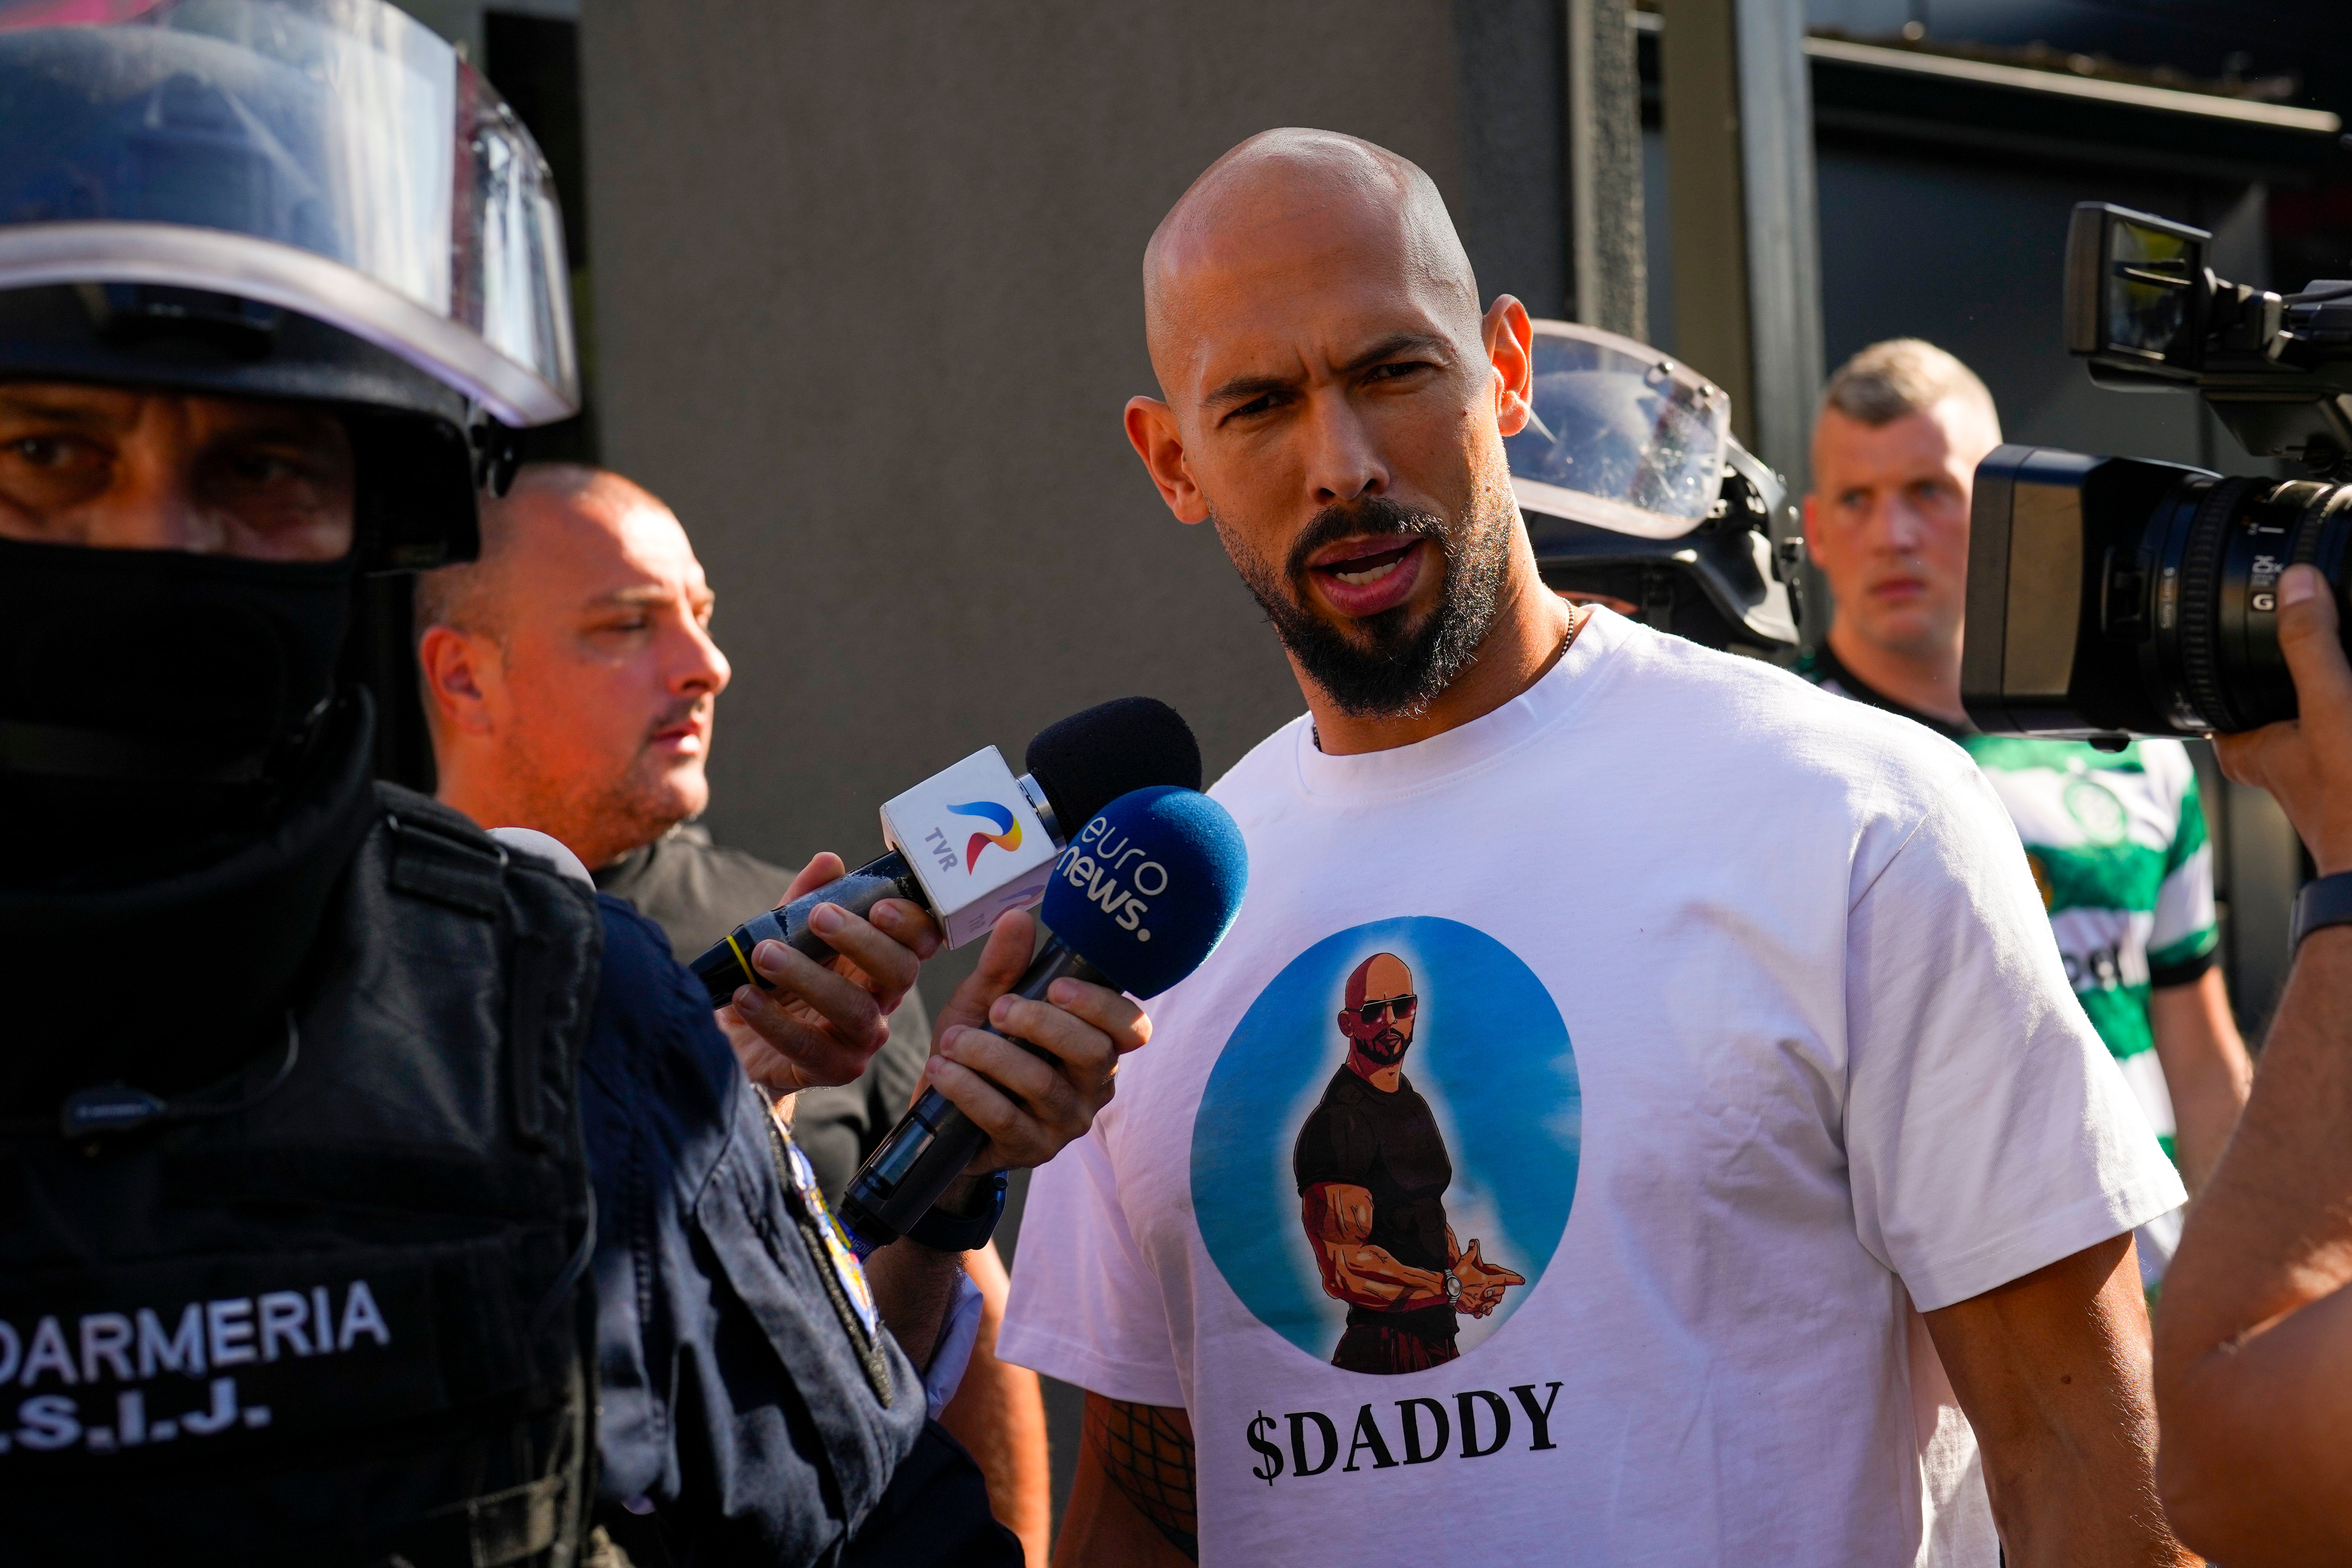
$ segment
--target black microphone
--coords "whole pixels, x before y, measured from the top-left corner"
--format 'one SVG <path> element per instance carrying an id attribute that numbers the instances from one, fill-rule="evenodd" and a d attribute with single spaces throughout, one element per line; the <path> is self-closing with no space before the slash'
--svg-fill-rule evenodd
<path id="1" fill-rule="evenodd" d="M 885 898 L 904 899 L 934 912 L 950 948 L 984 936 L 1003 911 L 1037 903 L 1053 862 L 1072 831 L 1123 794 L 1159 784 L 1197 791 L 1202 776 L 1198 744 L 1184 720 L 1171 708 L 1150 698 L 1117 699 L 1071 715 L 1038 732 L 1024 752 L 1025 775 L 1015 779 L 992 745 L 884 805 L 881 815 L 889 851 L 815 890 L 741 923 L 689 963 L 716 1008 L 727 1005 L 744 984 L 772 989 L 752 967 L 750 957 L 760 941 L 779 940 L 818 963 L 829 962 L 834 952 L 807 925 L 815 906 L 828 902 L 862 917 Z"/>
<path id="2" fill-rule="evenodd" d="M 1231 926 L 1247 886 L 1247 854 L 1242 833 L 1228 813 L 1212 798 L 1187 789 L 1155 787 L 1123 795 L 1086 823 L 1054 865 L 1039 914 L 1051 934 L 1015 989 L 1018 995 L 1042 1001 L 1054 981 L 1068 975 L 1149 999 L 1197 970 Z M 839 1205 L 839 1219 L 861 1258 L 908 1231 L 987 1142 L 988 1133 L 935 1089 L 928 1089 L 852 1179 Z M 1051 1054 L 1016 1039 L 1032 1053 L 1051 1060 Z"/>

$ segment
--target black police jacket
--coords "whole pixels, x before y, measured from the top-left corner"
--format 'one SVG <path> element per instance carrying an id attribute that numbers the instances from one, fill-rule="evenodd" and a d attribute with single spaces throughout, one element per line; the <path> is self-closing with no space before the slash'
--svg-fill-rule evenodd
<path id="1" fill-rule="evenodd" d="M 613 895 L 599 895 L 605 933 L 604 974 L 582 1076 L 583 1115 L 600 1218 L 594 1261 L 603 1496 L 611 1503 L 649 1509 L 676 1563 L 830 1563 L 881 1498 L 925 1425 L 921 1380 L 889 1334 L 876 1328 L 855 1265 L 838 1265 L 821 1207 L 799 1196 L 782 1168 L 788 1151 L 712 1019 L 705 990 L 671 955 L 660 930 Z"/>
<path id="2" fill-rule="evenodd" d="M 178 1563 L 565 1564 L 580 1549 L 588 1511 L 590 1415 L 601 1384 L 602 1497 L 650 1512 L 677 1561 L 797 1563 L 834 1560 L 917 1441 L 925 1403 L 913 1368 L 858 1310 L 854 1272 L 835 1272 L 819 1213 L 779 1180 L 782 1146 L 691 983 L 652 928 L 616 900 L 600 902 L 432 802 L 348 773 L 365 826 L 328 903 L 287 1038 L 226 1082 L 175 1096 L 166 1115 L 65 1139 L 54 1124 L 0 1128 L 0 1552 L 9 1563 L 136 1561 L 163 1550 Z"/>
<path id="3" fill-rule="evenodd" d="M 371 784 L 354 755 L 314 816 L 350 823 L 278 855 L 267 838 L 206 873 L 226 885 L 317 847 L 328 897 L 305 973 L 268 1046 L 227 1079 L 160 1098 L 121 1085 L 83 1084 L 46 1119 L 13 1118 L 0 1135 L 0 1551 L 9 1563 L 567 1564 L 586 1533 L 591 1439 L 590 1189 L 576 1088 L 603 931 L 591 900 L 541 863 L 508 857 L 467 821 L 418 796 Z M 110 897 L 130 931 L 169 931 L 171 921 L 141 920 L 136 889 Z M 17 1039 L 14 1048 L 72 1058 L 74 1041 Z M 148 997 L 157 1029 L 171 1028 L 167 997 Z M 60 898 L 61 921 L 88 912 Z M 191 894 L 183 921 L 211 905 Z"/>

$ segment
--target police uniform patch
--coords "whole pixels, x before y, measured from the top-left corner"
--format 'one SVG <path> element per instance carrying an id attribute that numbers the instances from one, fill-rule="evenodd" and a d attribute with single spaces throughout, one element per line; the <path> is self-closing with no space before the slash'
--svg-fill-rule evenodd
<path id="1" fill-rule="evenodd" d="M 846 1236 L 824 1197 L 813 1164 L 803 1149 L 787 1136 L 783 1140 L 787 1169 L 793 1188 L 814 1220 L 824 1243 L 826 1259 L 869 1338 L 878 1331 L 878 1317 L 870 1285 Z"/>
<path id="2" fill-rule="evenodd" d="M 885 1409 L 892 1405 L 893 1390 L 888 1361 L 880 1345 L 878 1311 L 865 1271 L 824 1198 L 811 1161 L 771 1115 L 767 1120 L 776 1167 L 802 1236 L 843 1327 L 856 1349 L 869 1384 Z"/>

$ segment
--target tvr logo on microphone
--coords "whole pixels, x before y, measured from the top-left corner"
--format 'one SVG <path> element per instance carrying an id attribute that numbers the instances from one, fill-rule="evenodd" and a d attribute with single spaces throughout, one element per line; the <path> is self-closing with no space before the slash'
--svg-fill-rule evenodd
<path id="1" fill-rule="evenodd" d="M 975 869 L 981 854 L 992 844 L 1009 853 L 1017 852 L 1023 841 L 1023 828 L 1012 810 L 992 801 L 982 801 L 948 805 L 950 814 L 982 819 L 993 825 L 994 832 L 973 832 L 964 851 L 964 869 L 968 876 Z"/>
<path id="2" fill-rule="evenodd" d="M 904 855 L 921 882 L 950 948 L 984 936 L 997 917 L 1008 909 L 1032 907 L 1039 900 L 1058 848 L 1022 794 L 1015 777 L 994 747 L 974 753 L 885 804 L 881 813 L 886 842 Z"/>

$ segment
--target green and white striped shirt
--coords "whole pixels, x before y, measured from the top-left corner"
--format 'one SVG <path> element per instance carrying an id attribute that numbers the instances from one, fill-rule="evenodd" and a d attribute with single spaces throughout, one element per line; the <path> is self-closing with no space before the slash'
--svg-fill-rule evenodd
<path id="1" fill-rule="evenodd" d="M 2176 1125 L 2150 1029 L 2147 1001 L 2153 986 L 2193 982 L 2210 966 L 2217 941 L 2210 846 L 2193 765 L 2181 742 L 2137 740 L 2119 753 L 2102 753 L 2083 743 L 1974 734 L 1961 740 L 2004 802 L 2020 830 L 2074 989 L 2170 1151 Z"/>

